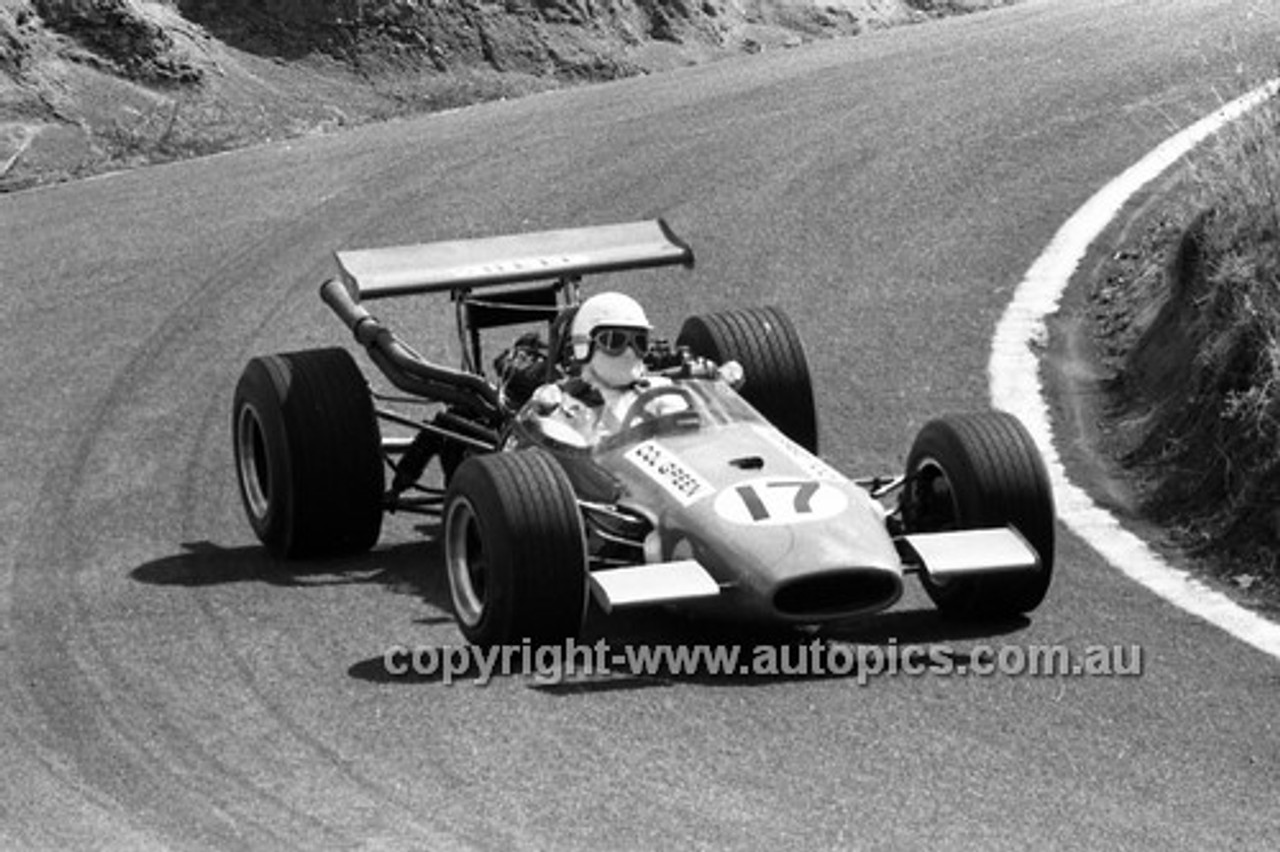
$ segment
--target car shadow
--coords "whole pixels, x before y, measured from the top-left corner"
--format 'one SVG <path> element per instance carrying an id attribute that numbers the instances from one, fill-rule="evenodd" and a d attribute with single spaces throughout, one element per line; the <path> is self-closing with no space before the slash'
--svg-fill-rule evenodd
<path id="1" fill-rule="evenodd" d="M 592 602 L 581 634 L 575 643 L 546 650 L 513 648 L 510 666 L 485 666 L 478 650 L 466 649 L 459 635 L 456 647 L 436 647 L 435 652 L 453 654 L 452 666 L 426 671 L 404 663 L 391 667 L 385 654 L 355 662 L 346 670 L 351 678 L 373 684 L 421 685 L 512 680 L 546 695 L 565 696 L 689 685 L 724 687 L 749 687 L 789 682 L 852 679 L 862 682 L 882 673 L 889 656 L 910 648 L 928 645 L 931 661 L 961 668 L 970 662 L 967 652 L 950 645 L 1015 633 L 1031 624 L 1026 617 L 976 623 L 948 618 L 932 608 L 896 610 L 809 629 L 702 618 L 676 609 L 658 608 L 621 611 L 607 616 Z M 355 556 L 303 561 L 280 561 L 258 546 L 226 548 L 209 541 L 183 543 L 181 553 L 142 564 L 130 571 L 129 578 L 147 585 L 197 587 L 254 582 L 286 587 L 378 584 L 395 593 L 409 595 L 430 606 L 413 624 L 424 625 L 452 624 L 451 605 L 439 542 L 425 526 L 422 540 L 387 546 Z"/>
<path id="2" fill-rule="evenodd" d="M 533 678 L 530 687 L 546 694 L 563 695 L 687 684 L 710 687 L 753 687 L 791 682 L 853 680 L 860 684 L 885 675 L 915 677 L 932 672 L 950 672 L 969 667 L 973 661 L 969 652 L 952 644 L 1009 634 L 1029 626 L 1030 620 L 1022 616 L 995 622 L 967 622 L 948 618 L 932 608 L 889 612 L 817 628 L 773 627 L 727 623 L 706 623 L 683 617 L 651 618 L 641 631 L 610 630 L 606 640 L 612 660 L 627 663 L 621 672 L 615 670 L 602 677 L 585 672 L 585 676 L 544 679 Z M 686 648 L 682 663 L 672 665 L 679 657 L 653 648 Z M 643 663 L 659 660 L 658 670 L 648 669 Z"/>
<path id="3" fill-rule="evenodd" d="M 505 662 L 501 656 L 507 649 L 481 650 L 462 646 L 425 648 L 427 666 L 419 668 L 409 648 L 397 659 L 380 656 L 359 661 L 347 671 L 352 678 L 378 684 L 418 685 L 487 684 L 510 680 L 547 696 L 567 696 L 690 685 L 709 687 L 754 687 L 797 681 L 853 680 L 861 684 L 888 673 L 911 676 L 967 668 L 972 662 L 969 652 L 954 644 L 1016 632 L 1031 624 L 1025 616 L 997 622 L 965 622 L 947 618 L 932 609 L 897 611 L 813 630 L 701 619 L 673 610 L 653 609 L 604 615 L 593 603 L 579 639 L 543 649 L 512 646 Z"/>
<path id="4" fill-rule="evenodd" d="M 934 608 L 907 610 L 893 610 L 863 619 L 834 623 L 823 629 L 822 635 L 830 639 L 844 642 L 882 644 L 893 640 L 899 645 L 941 643 L 985 639 L 1015 633 L 1029 626 L 1031 621 L 1025 614 L 998 619 L 971 620 L 949 617 Z"/>
<path id="5" fill-rule="evenodd" d="M 228 548 L 209 541 L 183 542 L 181 553 L 145 563 L 131 570 L 129 578 L 148 585 L 198 587 L 255 582 L 284 587 L 304 587 L 379 584 L 394 592 L 415 597 L 439 610 L 449 612 L 449 593 L 442 569 L 438 542 L 426 539 L 382 547 L 358 555 L 310 560 L 286 560 L 274 558 L 261 546 L 251 546 Z M 419 624 L 451 623 L 453 619 L 440 616 L 425 616 L 414 622 Z"/>

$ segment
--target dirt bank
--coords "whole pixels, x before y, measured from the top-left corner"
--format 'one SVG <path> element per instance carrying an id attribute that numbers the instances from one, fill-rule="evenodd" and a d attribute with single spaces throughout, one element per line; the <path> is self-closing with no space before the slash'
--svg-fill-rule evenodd
<path id="1" fill-rule="evenodd" d="M 1090 292 L 1088 315 L 1106 376 L 1100 445 L 1127 483 L 1129 511 L 1162 527 L 1171 548 L 1252 601 L 1280 610 L 1280 213 L 1274 204 L 1280 190 L 1280 108 L 1275 104 L 1256 113 L 1196 157 L 1181 188 L 1151 213 L 1100 269 Z"/>

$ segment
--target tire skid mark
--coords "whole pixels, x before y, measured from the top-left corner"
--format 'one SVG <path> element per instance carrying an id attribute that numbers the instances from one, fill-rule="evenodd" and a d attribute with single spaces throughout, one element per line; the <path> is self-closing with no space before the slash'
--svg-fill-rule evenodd
<path id="1" fill-rule="evenodd" d="M 82 482 L 113 419 L 131 410 L 131 403 L 161 366 L 167 375 L 174 369 L 167 355 L 199 338 L 200 320 L 213 314 L 217 302 L 252 288 L 261 266 L 251 261 L 283 241 L 275 230 L 236 255 L 191 292 L 141 345 L 84 418 L 45 477 L 16 551 L 14 582 L 15 648 L 23 701 L 37 709 L 24 717 L 44 720 L 43 730 L 26 732 L 25 738 L 43 764 L 61 766 L 64 782 L 73 772 L 95 784 L 98 797 L 108 790 L 133 817 L 128 821 L 136 830 L 157 829 L 176 839 L 194 833 L 222 849 L 260 846 L 265 839 L 274 847 L 304 848 L 343 840 L 340 829 L 328 827 L 323 817 L 306 813 L 201 747 L 175 723 L 147 712 L 149 701 L 109 685 L 129 683 L 128 671 L 97 640 L 92 607 L 77 579 L 85 562 L 84 544 L 62 522 L 75 516 L 78 496 L 67 484 Z M 393 793 L 353 770 L 336 752 L 305 732 L 261 692 L 247 664 L 230 649 L 225 632 L 206 595 L 194 595 L 193 600 L 246 689 L 284 732 L 364 791 L 384 810 Z M 207 798 L 209 776 L 230 782 L 244 794 L 228 814 Z M 296 295 L 292 288 L 284 288 L 249 334 L 260 332 Z M 277 818 L 260 819 L 245 811 L 246 800 L 273 806 L 293 824 L 282 828 Z M 206 408 L 193 450 L 187 453 L 188 470 L 213 422 L 214 403 Z M 184 529 L 196 504 L 188 475 L 180 496 Z M 410 806 L 401 800 L 400 823 L 416 829 L 421 840 L 435 833 L 410 819 Z M 191 805 L 172 816 L 176 789 L 190 791 Z M 195 345 L 192 358 L 207 369 L 209 346 Z M 302 236 L 318 229 L 309 219 L 289 227 Z M 352 222 L 322 209 L 313 215 Z M 65 767 L 68 756 L 76 768 Z"/>
<path id="2" fill-rule="evenodd" d="M 111 694 L 108 684 L 128 682 L 125 671 L 94 637 L 92 608 L 75 580 L 85 560 L 73 530 L 65 535 L 56 520 L 75 517 L 76 494 L 65 484 L 83 481 L 94 451 L 115 412 L 124 408 L 164 353 L 189 330 L 191 318 L 199 316 L 224 293 L 204 286 L 178 306 L 118 374 L 75 435 L 73 451 L 46 476 L 16 561 L 15 592 L 18 645 L 34 649 L 41 660 L 47 659 L 57 665 L 56 692 L 42 701 L 34 692 L 40 677 L 23 677 L 23 684 L 45 720 L 51 720 L 57 744 L 45 743 L 46 760 L 57 762 L 60 744 L 73 743 L 79 746 L 72 756 L 80 775 L 118 793 L 126 787 L 120 781 L 152 776 L 154 794 L 129 786 L 128 812 L 161 818 L 175 789 L 190 789 L 185 773 L 175 770 L 177 763 L 212 771 L 306 823 L 319 825 L 318 821 L 294 810 L 283 799 L 272 795 L 183 736 L 176 726 L 152 715 L 143 715 L 148 723 L 160 726 L 159 742 L 182 743 L 184 747 L 157 759 L 155 731 L 143 731 L 132 713 L 112 713 L 112 709 L 133 702 L 127 693 Z M 273 843 L 285 843 L 287 839 L 246 814 L 237 814 L 235 829 L 211 824 L 197 809 L 185 814 L 201 823 L 199 831 L 224 848 L 242 848 L 244 828 L 252 826 Z M 87 654 L 77 653 L 73 630 L 88 633 Z M 127 775 L 119 764 L 123 751 L 118 747 L 106 747 L 110 738 L 131 751 L 124 763 L 133 770 Z M 51 613 L 40 602 L 42 596 L 67 613 Z M 74 692 L 74 700 L 66 702 L 66 690 Z M 22 659 L 29 662 L 33 654 L 23 652 Z"/>

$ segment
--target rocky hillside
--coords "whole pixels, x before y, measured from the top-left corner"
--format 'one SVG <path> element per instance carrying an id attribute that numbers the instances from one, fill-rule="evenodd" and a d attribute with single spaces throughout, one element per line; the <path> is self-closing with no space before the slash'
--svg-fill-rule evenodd
<path id="1" fill-rule="evenodd" d="M 864 30 L 1007 4 L 1015 0 L 0 0 L 0 191 L 142 163 L 201 154 L 268 139 L 333 130 L 341 126 L 576 83 L 650 72 L 735 53 L 779 49 L 814 39 L 855 35 Z"/>

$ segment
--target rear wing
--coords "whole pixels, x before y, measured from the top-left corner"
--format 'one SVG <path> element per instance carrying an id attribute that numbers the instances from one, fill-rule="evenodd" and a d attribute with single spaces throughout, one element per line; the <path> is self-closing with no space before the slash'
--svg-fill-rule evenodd
<path id="1" fill-rule="evenodd" d="M 692 249 L 678 238 L 662 219 L 629 223 L 430 243 L 418 245 L 337 252 L 336 257 L 345 288 L 357 301 L 429 292 L 468 290 L 479 287 L 560 279 L 575 279 L 582 275 L 680 264 L 690 268 L 694 262 Z"/>

